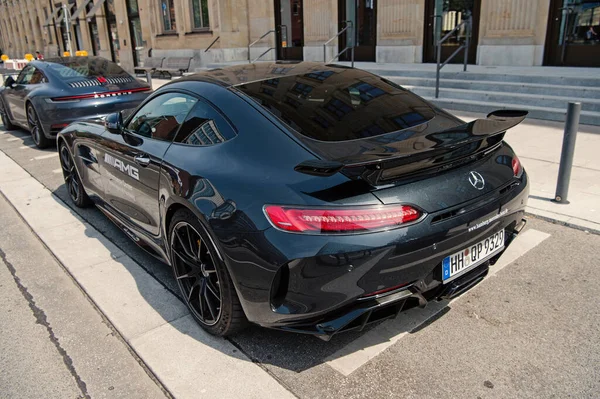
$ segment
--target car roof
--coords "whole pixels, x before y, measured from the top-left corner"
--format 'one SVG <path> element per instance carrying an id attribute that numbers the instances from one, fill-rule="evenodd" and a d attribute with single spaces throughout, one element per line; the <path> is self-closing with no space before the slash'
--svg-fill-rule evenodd
<path id="1" fill-rule="evenodd" d="M 315 62 L 260 62 L 258 63 L 247 63 L 203 71 L 178 79 L 177 82 L 190 81 L 201 81 L 215 83 L 225 87 L 229 87 L 241 85 L 252 82 L 307 74 L 318 71 L 320 72 L 329 71 L 339 72 L 351 68 L 340 65 L 334 65 Z"/>

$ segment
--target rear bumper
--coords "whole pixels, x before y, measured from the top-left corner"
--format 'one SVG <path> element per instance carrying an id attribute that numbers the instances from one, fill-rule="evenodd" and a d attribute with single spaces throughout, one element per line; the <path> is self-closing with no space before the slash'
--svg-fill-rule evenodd
<path id="1" fill-rule="evenodd" d="M 310 334 L 327 341 L 337 333 L 355 330 L 360 331 L 369 325 L 387 319 L 396 317 L 399 312 L 418 306 L 425 307 L 430 301 L 450 300 L 469 290 L 483 280 L 488 273 L 490 267 L 494 265 L 501 256 L 504 250 L 445 286 L 432 275 L 394 291 L 372 299 L 357 300 L 354 304 L 343 308 L 338 311 L 316 320 L 293 323 L 283 326 L 272 326 L 274 328 L 292 332 Z M 523 218 L 516 226 L 507 229 L 506 248 L 527 223 Z"/>
<path id="2" fill-rule="evenodd" d="M 99 118 L 115 112 L 136 108 L 151 92 L 140 92 L 124 96 L 63 102 L 55 102 L 49 103 L 44 99 L 40 99 L 35 105 L 42 124 L 43 130 L 46 136 L 50 138 L 55 137 L 62 128 L 57 126 L 68 124 L 86 119 Z"/>
<path id="3" fill-rule="evenodd" d="M 459 209 L 448 209 L 430 214 L 419 223 L 408 227 L 377 233 L 343 236 L 320 236 L 294 235 L 273 229 L 269 229 L 254 237 L 244 237 L 245 243 L 231 243 L 236 252 L 228 252 L 228 264 L 245 312 L 250 321 L 266 327 L 318 335 L 326 338 L 340 331 L 359 328 L 375 321 L 394 316 L 403 309 L 433 300 L 455 296 L 479 282 L 487 272 L 487 268 L 499 258 L 499 254 L 451 283 L 442 285 L 442 261 L 445 257 L 470 246 L 505 228 L 505 248 L 509 245 L 522 228 L 525 208 L 529 191 L 527 175 L 524 171 L 521 181 L 516 181 L 472 202 L 459 205 Z M 377 298 L 369 297 L 370 293 L 399 286 L 403 287 Z M 250 248 L 272 248 L 255 252 Z"/>

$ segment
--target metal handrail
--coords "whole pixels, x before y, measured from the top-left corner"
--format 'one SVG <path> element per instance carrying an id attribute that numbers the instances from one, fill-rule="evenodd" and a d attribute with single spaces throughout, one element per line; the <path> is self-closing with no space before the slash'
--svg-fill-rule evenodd
<path id="1" fill-rule="evenodd" d="M 220 36 L 218 36 L 205 50 L 204 52 L 207 52 L 220 38 Z"/>
<path id="2" fill-rule="evenodd" d="M 328 62 L 327 61 L 327 45 L 332 41 L 337 38 L 343 33 L 347 31 L 348 29 L 352 29 L 353 27 L 352 21 L 348 20 L 343 22 L 347 25 L 334 36 L 324 43 L 323 47 L 324 61 L 326 63 L 331 63 L 337 58 L 338 58 L 344 53 L 348 50 L 351 49 L 352 54 L 351 57 L 352 68 L 354 68 L 354 40 L 352 40 L 352 46 L 346 46 L 342 51 L 337 54 Z"/>
<path id="3" fill-rule="evenodd" d="M 436 85 L 435 98 L 439 98 L 440 70 L 446 65 L 461 51 L 465 50 L 463 71 L 467 71 L 467 66 L 471 33 L 472 29 L 472 16 L 470 16 L 464 20 L 453 29 L 445 35 L 442 39 L 438 40 L 436 44 L 437 58 Z M 441 52 L 442 44 L 454 33 L 459 30 L 463 25 L 466 26 L 466 41 L 457 49 L 442 63 L 441 60 Z"/>
<path id="4" fill-rule="evenodd" d="M 263 56 L 270 51 L 274 49 L 274 47 L 270 47 L 269 49 L 264 52 L 258 57 L 253 60 L 251 60 L 250 55 L 250 50 L 252 46 L 253 46 L 265 37 L 272 33 L 276 33 L 276 29 L 271 29 L 264 34 L 258 39 L 248 45 L 248 61 L 249 63 L 253 63 L 255 62 Z"/>

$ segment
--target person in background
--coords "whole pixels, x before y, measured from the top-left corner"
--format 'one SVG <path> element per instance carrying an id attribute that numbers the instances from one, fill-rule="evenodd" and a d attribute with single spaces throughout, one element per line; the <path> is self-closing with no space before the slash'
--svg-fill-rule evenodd
<path id="1" fill-rule="evenodd" d="M 586 39 L 591 41 L 592 40 L 596 41 L 600 40 L 600 39 L 597 32 L 596 33 L 592 25 L 586 33 Z"/>
<path id="2" fill-rule="evenodd" d="M 38 51 L 35 52 L 36 55 L 36 59 L 39 60 L 43 60 L 44 58 L 43 54 L 42 54 Z"/>

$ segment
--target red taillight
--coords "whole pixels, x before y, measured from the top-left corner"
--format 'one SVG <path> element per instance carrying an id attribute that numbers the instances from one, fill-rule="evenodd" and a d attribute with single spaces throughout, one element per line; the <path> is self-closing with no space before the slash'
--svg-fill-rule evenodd
<path id="1" fill-rule="evenodd" d="M 52 98 L 52 101 L 58 102 L 63 101 L 74 101 L 83 99 L 98 98 L 102 98 L 113 97 L 131 94 L 133 93 L 150 91 L 152 89 L 148 87 L 144 87 L 140 88 L 137 88 L 107 92 L 93 93 L 80 95 L 60 97 Z"/>
<path id="2" fill-rule="evenodd" d="M 68 123 L 64 123 L 60 124 L 55 124 L 51 125 L 51 130 L 63 129 L 64 128 L 68 126 Z"/>
<path id="3" fill-rule="evenodd" d="M 523 171 L 522 166 L 519 159 L 516 155 L 514 155 L 512 161 L 512 165 L 513 173 L 515 177 L 520 177 Z"/>
<path id="4" fill-rule="evenodd" d="M 397 226 L 417 220 L 421 217 L 421 212 L 413 207 L 406 205 L 383 206 L 377 207 L 358 207 L 350 209 L 330 209 L 296 208 L 271 205 L 265 207 L 266 214 L 274 226 L 280 229 L 293 232 L 335 233 L 369 231 L 378 230 Z"/>

